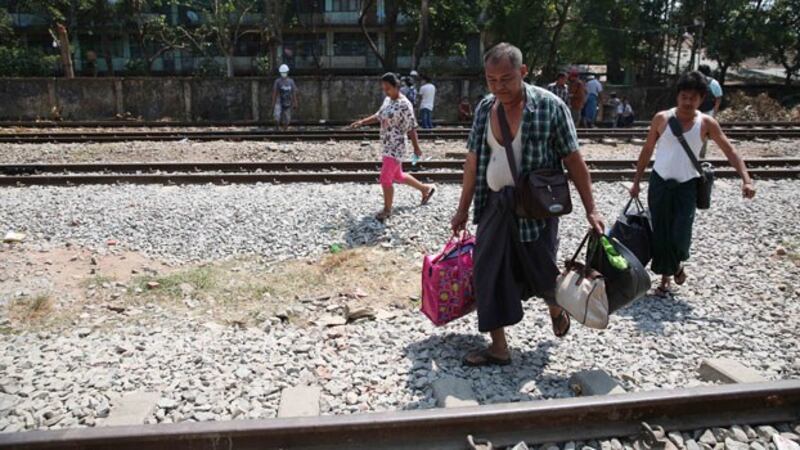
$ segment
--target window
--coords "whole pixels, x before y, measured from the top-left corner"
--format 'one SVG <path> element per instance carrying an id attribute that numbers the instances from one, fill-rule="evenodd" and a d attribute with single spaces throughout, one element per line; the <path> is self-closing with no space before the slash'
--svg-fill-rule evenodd
<path id="1" fill-rule="evenodd" d="M 338 33 L 334 35 L 334 56 L 366 56 L 370 50 L 369 46 L 364 35 L 360 33 Z M 377 41 L 377 35 L 371 34 L 372 40 Z"/>
<path id="2" fill-rule="evenodd" d="M 360 0 L 331 0 L 332 7 L 330 12 L 356 12 L 360 11 Z"/>

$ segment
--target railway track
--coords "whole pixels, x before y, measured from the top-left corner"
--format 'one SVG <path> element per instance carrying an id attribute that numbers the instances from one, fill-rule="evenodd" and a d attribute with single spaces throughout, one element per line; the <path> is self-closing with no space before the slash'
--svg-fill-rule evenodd
<path id="1" fill-rule="evenodd" d="M 260 127 L 271 126 L 272 122 L 256 121 L 156 121 L 122 120 L 76 121 L 43 121 L 0 121 L 0 128 L 137 128 L 193 127 L 197 128 L 206 127 L 210 128 L 225 127 Z M 723 127 L 763 127 L 770 128 L 777 127 L 798 126 L 798 122 L 784 121 L 735 121 L 722 123 Z M 339 127 L 347 125 L 351 122 L 341 121 L 298 121 L 293 123 L 294 126 L 309 127 Z M 471 122 L 434 121 L 437 126 L 448 127 L 470 127 Z M 645 121 L 636 121 L 633 126 L 646 127 L 650 123 Z"/>
<path id="2" fill-rule="evenodd" d="M 340 162 L 242 162 L 220 163 L 85 163 L 59 164 L 14 164 L 0 165 L 0 186 L 116 184 L 206 184 L 287 183 L 373 183 L 379 178 L 380 162 L 344 161 Z M 414 171 L 408 163 L 404 169 L 411 171 L 417 178 L 426 182 L 449 183 L 461 183 L 463 162 L 450 160 L 420 162 Z M 747 160 L 751 176 L 760 179 L 790 179 L 800 177 L 800 159 L 765 159 Z M 612 181 L 631 180 L 635 174 L 635 160 L 587 160 L 593 179 L 599 181 Z M 718 178 L 734 178 L 739 176 L 734 169 L 724 168 L 728 163 L 723 160 L 708 160 L 712 165 L 719 168 L 714 172 Z"/>
<path id="3" fill-rule="evenodd" d="M 0 134 L 0 143 L 78 143 L 101 142 L 152 141 L 213 141 L 217 140 L 238 141 L 301 141 L 376 140 L 380 137 L 378 130 L 374 128 L 356 130 L 344 129 L 327 129 L 276 131 L 278 130 L 235 130 L 189 131 L 81 132 L 14 133 Z M 800 125 L 776 127 L 726 127 L 726 133 L 730 139 L 775 139 L 779 138 L 800 139 Z M 582 139 L 625 139 L 646 138 L 648 128 L 593 128 L 578 130 L 578 137 Z M 419 135 L 422 140 L 466 140 L 469 133 L 468 128 L 439 128 L 434 130 L 420 130 Z"/>
<path id="4" fill-rule="evenodd" d="M 688 430 L 737 424 L 764 424 L 800 420 L 800 379 L 752 384 L 738 384 L 613 395 L 488 405 L 474 407 L 299 418 L 167 424 L 117 427 L 106 427 L 0 434 L 0 448 L 24 450 L 63 448 L 87 450 L 104 449 L 126 450 L 297 449 L 464 449 L 467 435 L 490 441 L 497 447 L 516 444 L 521 441 L 532 444 L 575 441 L 637 435 L 643 422 L 673 430 Z"/>

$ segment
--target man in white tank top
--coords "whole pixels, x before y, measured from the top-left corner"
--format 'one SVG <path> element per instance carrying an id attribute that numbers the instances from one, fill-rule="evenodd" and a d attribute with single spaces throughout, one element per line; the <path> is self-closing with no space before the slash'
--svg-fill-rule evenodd
<path id="1" fill-rule="evenodd" d="M 677 86 L 677 107 L 657 113 L 651 123 L 648 136 L 640 155 L 633 184 L 630 190 L 631 197 L 639 197 L 640 183 L 655 149 L 656 155 L 654 168 L 649 177 L 648 198 L 653 230 L 652 255 L 651 270 L 663 276 L 656 294 L 663 296 L 671 295 L 670 286 L 673 276 L 676 284 L 681 285 L 687 280 L 683 264 L 689 256 L 696 205 L 697 180 L 700 176 L 683 147 L 667 124 L 671 116 L 675 116 L 681 124 L 686 141 L 697 159 L 704 144 L 710 138 L 715 142 L 742 179 L 742 196 L 750 200 L 756 193 L 744 162 L 732 146 L 715 119 L 698 111 L 708 90 L 705 78 L 698 72 L 690 72 L 681 77 Z"/>

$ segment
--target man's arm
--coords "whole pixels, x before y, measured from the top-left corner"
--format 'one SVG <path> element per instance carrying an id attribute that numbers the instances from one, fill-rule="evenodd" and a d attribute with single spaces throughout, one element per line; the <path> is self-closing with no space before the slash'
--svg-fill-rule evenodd
<path id="1" fill-rule="evenodd" d="M 462 190 L 457 211 L 451 221 L 451 226 L 454 234 L 466 228 L 469 215 L 469 209 L 475 193 L 477 170 L 477 156 L 475 152 L 468 152 L 464 166 L 462 185 Z"/>
<path id="2" fill-rule="evenodd" d="M 575 151 L 561 159 L 566 167 L 570 177 L 575 185 L 578 191 L 585 209 L 588 221 L 593 229 L 600 234 L 604 233 L 604 227 L 603 218 L 596 209 L 592 192 L 592 187 L 591 176 L 587 167 L 579 151 Z"/>
<path id="3" fill-rule="evenodd" d="M 659 131 L 665 122 L 665 117 L 659 112 L 652 120 L 646 141 L 642 149 L 638 160 L 636 172 L 630 192 L 632 197 L 638 197 L 640 190 L 640 183 L 645 171 L 649 164 L 657 141 L 660 135 Z"/>
<path id="4" fill-rule="evenodd" d="M 753 198 L 755 194 L 754 186 L 747 170 L 745 162 L 735 150 L 721 128 L 718 122 L 712 118 L 705 119 L 709 137 L 719 146 L 720 150 L 724 153 L 730 164 L 735 169 L 742 179 L 743 183 L 742 188 L 742 193 L 745 198 Z"/>
<path id="5" fill-rule="evenodd" d="M 298 98 L 297 89 L 296 85 L 292 79 L 292 83 L 293 103 L 293 107 L 296 108 L 299 106 L 299 102 Z"/>
<path id="6" fill-rule="evenodd" d="M 721 97 L 716 97 L 713 109 L 715 117 L 718 113 L 720 108 L 722 97 L 720 96 Z"/>

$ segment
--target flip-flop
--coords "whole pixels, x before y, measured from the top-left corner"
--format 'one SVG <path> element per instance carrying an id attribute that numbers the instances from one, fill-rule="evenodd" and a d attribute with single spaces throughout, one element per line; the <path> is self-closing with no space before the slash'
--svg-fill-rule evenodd
<path id="1" fill-rule="evenodd" d="M 423 206 L 429 203 L 430 199 L 434 195 L 436 191 L 436 187 L 432 186 L 429 192 L 425 195 L 423 197 L 421 204 Z"/>
<path id="2" fill-rule="evenodd" d="M 674 295 L 671 289 L 662 287 L 663 286 L 659 286 L 654 290 L 654 295 L 660 298 L 670 298 Z"/>
<path id="3" fill-rule="evenodd" d="M 466 366 L 473 367 L 500 366 L 506 366 L 512 363 L 510 356 L 506 359 L 498 358 L 490 354 L 488 349 L 481 350 L 469 353 L 463 360 L 463 362 Z M 478 357 L 477 361 L 470 358 L 472 357 Z"/>
<path id="4" fill-rule="evenodd" d="M 382 223 L 387 219 L 391 217 L 391 213 L 388 213 L 388 215 L 385 211 L 381 211 L 377 213 L 376 213 L 374 217 L 376 220 Z"/>
<path id="5" fill-rule="evenodd" d="M 676 273 L 672 276 L 674 280 L 677 285 L 683 285 L 686 281 L 687 277 L 682 264 Z"/>
<path id="6" fill-rule="evenodd" d="M 554 333 L 556 337 L 561 338 L 565 337 L 568 333 L 570 329 L 571 325 L 571 320 L 569 314 L 564 310 L 562 310 L 558 317 L 555 318 L 551 316 L 551 319 Z M 567 324 L 566 328 L 560 333 L 556 327 L 556 320 L 559 324 L 563 324 L 563 321 L 566 317 Z"/>

